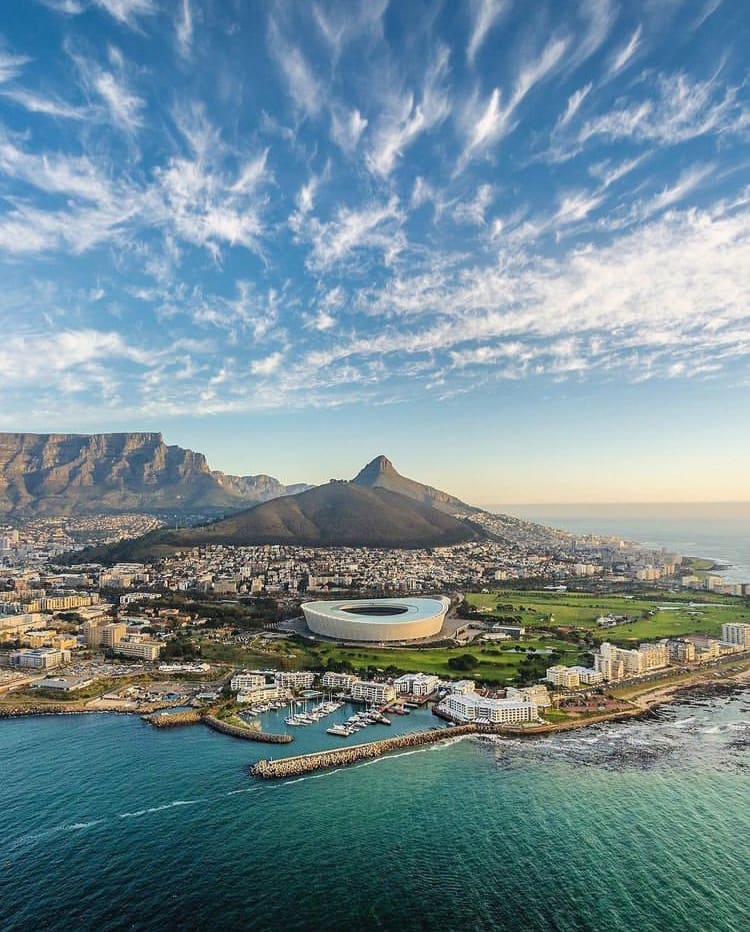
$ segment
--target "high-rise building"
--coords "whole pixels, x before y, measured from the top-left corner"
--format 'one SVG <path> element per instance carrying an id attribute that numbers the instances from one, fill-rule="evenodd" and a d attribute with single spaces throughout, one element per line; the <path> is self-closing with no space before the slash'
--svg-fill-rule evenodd
<path id="1" fill-rule="evenodd" d="M 726 623 L 722 625 L 722 641 L 728 644 L 739 645 L 750 650 L 750 624 L 742 623 Z"/>

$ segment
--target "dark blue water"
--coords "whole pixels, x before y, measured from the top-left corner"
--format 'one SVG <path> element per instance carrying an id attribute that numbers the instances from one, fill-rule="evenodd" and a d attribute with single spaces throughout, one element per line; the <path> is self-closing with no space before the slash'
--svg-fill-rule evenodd
<path id="1" fill-rule="evenodd" d="M 750 693 L 727 698 L 701 699 L 662 710 L 654 721 L 602 726 L 534 741 L 476 738 L 456 740 L 292 781 L 260 784 L 248 777 L 247 765 L 269 748 L 221 736 L 201 726 L 157 731 L 134 717 L 106 715 L 46 717 L 0 722 L 2 853 L 0 860 L 0 926 L 3 930 L 312 929 L 463 930 L 687 930 L 743 932 L 750 928 Z"/>

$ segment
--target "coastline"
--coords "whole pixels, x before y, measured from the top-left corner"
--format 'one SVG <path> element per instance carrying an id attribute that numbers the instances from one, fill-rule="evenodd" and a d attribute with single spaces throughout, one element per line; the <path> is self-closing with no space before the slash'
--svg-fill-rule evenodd
<path id="1" fill-rule="evenodd" d="M 263 779 L 271 779 L 353 764 L 361 760 L 382 756 L 398 749 L 443 741 L 455 736 L 488 735 L 528 738 L 583 729 L 608 722 L 630 719 L 648 719 L 660 706 L 688 699 L 693 692 L 708 688 L 727 689 L 750 689 L 750 660 L 745 660 L 721 672 L 714 668 L 675 676 L 671 682 L 650 684 L 643 690 L 625 690 L 629 708 L 574 719 L 531 726 L 479 725 L 472 723 L 452 723 L 447 726 L 366 743 L 290 756 L 270 761 L 262 759 L 250 766 L 251 775 Z M 47 715 L 114 714 L 123 715 L 138 715 L 145 721 L 154 724 L 153 714 L 171 708 L 166 706 L 145 709 L 93 708 L 86 703 L 67 704 L 55 703 L 13 704 L 0 702 L 0 720 Z M 215 727 L 226 724 L 215 719 L 210 713 L 191 712 L 185 717 L 178 715 L 174 722 L 163 722 L 162 726 L 200 723 L 233 737 L 274 744 L 290 743 L 293 737 L 229 727 Z"/>

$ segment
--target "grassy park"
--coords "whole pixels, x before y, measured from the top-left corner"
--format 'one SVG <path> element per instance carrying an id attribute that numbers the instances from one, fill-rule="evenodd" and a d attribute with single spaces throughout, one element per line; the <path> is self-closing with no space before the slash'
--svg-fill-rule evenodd
<path id="1" fill-rule="evenodd" d="M 720 635 L 722 623 L 733 621 L 750 622 L 750 606 L 747 599 L 702 593 L 671 593 L 645 591 L 633 596 L 537 590 L 522 591 L 505 589 L 486 593 L 468 593 L 467 602 L 478 607 L 481 617 L 514 618 L 529 629 L 588 628 L 595 639 L 617 642 L 639 641 L 697 633 Z M 632 617 L 634 622 L 611 628 L 597 628 L 597 618 L 608 614 Z"/>

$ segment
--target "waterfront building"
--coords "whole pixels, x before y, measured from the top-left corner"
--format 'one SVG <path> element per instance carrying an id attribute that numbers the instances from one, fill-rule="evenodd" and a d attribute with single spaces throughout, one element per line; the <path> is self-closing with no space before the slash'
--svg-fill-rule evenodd
<path id="1" fill-rule="evenodd" d="M 244 689 L 237 694 L 237 703 L 262 704 L 286 700 L 290 695 L 290 689 L 277 683 L 264 684 Z"/>
<path id="2" fill-rule="evenodd" d="M 312 687 L 316 677 L 315 673 L 308 671 L 279 671 L 274 673 L 274 678 L 276 683 L 284 687 L 290 687 L 294 689 L 306 689 Z"/>
<path id="3" fill-rule="evenodd" d="M 357 680 L 352 687 L 352 698 L 359 700 L 379 704 L 391 702 L 396 698 L 397 694 L 395 687 L 390 684 L 371 681 L 367 681 Z"/>
<path id="4" fill-rule="evenodd" d="M 536 684 L 531 686 L 518 688 L 510 686 L 506 688 L 505 698 L 523 702 L 530 702 L 534 704 L 539 708 L 546 708 L 551 706 L 552 702 L 547 687 L 542 684 Z"/>
<path id="5" fill-rule="evenodd" d="M 726 623 L 722 625 L 722 634 L 721 641 L 727 644 L 739 645 L 743 648 L 750 649 L 750 624 L 742 623 Z"/>
<path id="6" fill-rule="evenodd" d="M 516 724 L 538 720 L 537 706 L 532 702 L 526 702 L 510 699 L 489 699 L 474 693 L 459 694 L 451 693 L 444 698 L 439 707 L 457 721 L 496 724 Z"/>
<path id="7" fill-rule="evenodd" d="M 667 666 L 669 661 L 667 646 L 664 642 L 654 643 L 641 643 L 637 649 L 627 649 L 619 648 L 608 642 L 603 642 L 598 652 L 594 654 L 595 671 L 602 674 L 604 680 L 616 680 L 628 676 L 637 676 L 647 672 Z"/>
<path id="8" fill-rule="evenodd" d="M 696 647 L 694 643 L 688 640 L 680 639 L 666 639 L 661 643 L 665 643 L 670 663 L 679 664 L 693 663 L 696 659 Z"/>
<path id="9" fill-rule="evenodd" d="M 439 677 L 423 673 L 411 673 L 401 676 L 394 680 L 394 686 L 399 693 L 404 694 L 410 694 L 414 696 L 427 696 L 435 692 L 439 684 Z"/>
<path id="10" fill-rule="evenodd" d="M 556 665 L 547 669 L 545 679 L 552 685 L 556 687 L 569 688 L 577 688 L 580 684 L 580 677 L 578 671 L 563 665 Z"/>
<path id="11" fill-rule="evenodd" d="M 462 695 L 475 692 L 475 681 L 470 679 L 464 679 L 450 683 L 450 690 L 451 694 Z"/>
<path id="12" fill-rule="evenodd" d="M 230 689 L 235 692 L 246 692 L 266 686 L 266 678 L 263 674 L 239 673 L 233 676 L 230 681 Z"/>
<path id="13" fill-rule="evenodd" d="M 349 691 L 358 679 L 355 675 L 346 673 L 326 672 L 321 679 L 321 684 L 324 688 Z"/>
<path id="14" fill-rule="evenodd" d="M 576 672 L 579 677 L 579 681 L 581 685 L 595 685 L 600 684 L 603 680 L 602 674 L 594 669 L 581 666 L 573 666 L 568 669 Z"/>

